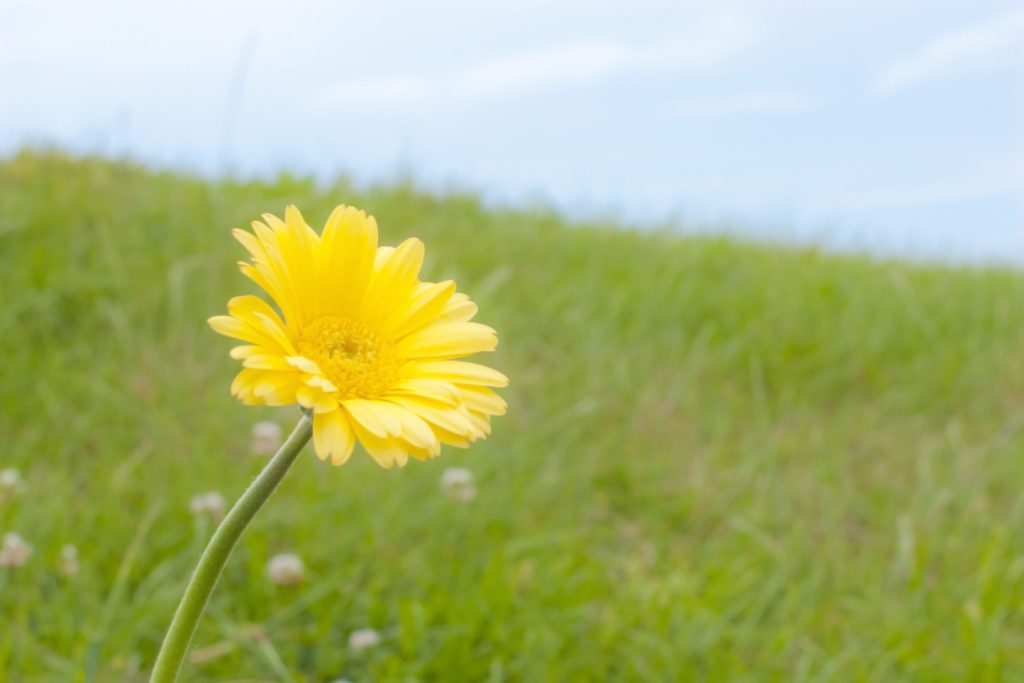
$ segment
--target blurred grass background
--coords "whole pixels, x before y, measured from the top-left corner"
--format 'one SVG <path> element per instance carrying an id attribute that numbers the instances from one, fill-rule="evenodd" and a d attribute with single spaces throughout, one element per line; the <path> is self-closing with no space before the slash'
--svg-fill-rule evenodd
<path id="1" fill-rule="evenodd" d="M 447 448 L 440 459 L 389 473 L 359 454 L 344 468 L 329 468 L 307 452 L 237 549 L 197 636 L 187 681 L 912 681 L 1024 681 L 1024 466 L 1021 443 L 1024 426 L 1024 275 L 1007 270 L 945 268 L 570 222 L 549 211 L 488 209 L 471 195 L 428 196 L 406 182 L 366 189 L 341 181 L 327 188 L 286 174 L 270 181 L 211 181 L 98 159 L 28 151 L 0 162 L 0 466 L 20 469 L 26 490 L 0 505 L 0 532 L 16 531 L 36 548 L 27 566 L 0 571 L 0 669 L 10 681 L 142 681 L 210 528 L 187 510 L 190 496 L 213 489 L 235 499 L 264 462 L 248 453 L 251 423 L 271 418 L 289 429 L 297 413 L 240 406 L 227 392 L 237 364 L 205 323 L 232 295 L 253 290 L 233 265 L 244 256 L 228 229 L 295 202 L 318 228 L 336 203 L 356 204 L 377 216 L 385 244 L 416 234 L 427 242 L 427 278 L 452 278 L 481 305 L 480 320 L 499 329 L 502 346 L 488 361 L 511 376 L 508 416 L 496 419 L 494 437 L 465 452 Z M 300 587 L 276 587 L 265 578 L 266 561 L 276 552 L 296 552 L 310 569 Z M 448 465 L 471 468 L 480 494 L 467 504 L 443 496 L 438 480 Z M 382 645 L 359 653 L 347 648 L 348 633 L 367 626 L 381 631 Z M 56 569 L 65 542 L 81 548 L 81 573 L 66 579 Z"/>

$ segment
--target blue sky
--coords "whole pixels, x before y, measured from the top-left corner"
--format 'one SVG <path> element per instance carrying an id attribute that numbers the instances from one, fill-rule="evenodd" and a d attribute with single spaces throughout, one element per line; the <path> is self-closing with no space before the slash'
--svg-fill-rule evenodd
<path id="1" fill-rule="evenodd" d="M 586 2 L 578 0 L 463 2 L 185 0 L 175 3 L 4 1 L 0 7 L 0 153 L 30 142 L 55 142 L 74 149 L 125 153 L 162 164 L 209 172 L 267 173 L 283 168 L 329 176 L 341 171 L 366 181 L 410 171 L 427 185 L 477 188 L 497 202 L 546 200 L 576 215 L 616 215 L 646 223 L 673 219 L 692 229 L 724 225 L 768 238 L 803 239 L 946 259 L 1024 262 L 1024 2 L 788 0 L 773 2 Z"/>

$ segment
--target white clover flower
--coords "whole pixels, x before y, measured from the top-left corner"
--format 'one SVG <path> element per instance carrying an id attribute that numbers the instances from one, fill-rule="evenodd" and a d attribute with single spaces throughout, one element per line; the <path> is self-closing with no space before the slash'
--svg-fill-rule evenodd
<path id="1" fill-rule="evenodd" d="M 80 569 L 79 560 L 79 553 L 77 547 L 71 544 L 67 544 L 62 547 L 61 554 L 60 573 L 66 577 L 72 577 L 78 574 Z"/>
<path id="2" fill-rule="evenodd" d="M 14 488 L 20 485 L 21 481 L 20 471 L 14 468 L 7 468 L 0 470 L 0 488 Z"/>
<path id="3" fill-rule="evenodd" d="M 456 467 L 445 469 L 442 475 L 441 480 L 441 486 L 445 493 L 455 500 L 462 502 L 466 502 L 474 498 L 477 492 L 474 483 L 474 478 L 472 472 L 466 468 Z"/>
<path id="4" fill-rule="evenodd" d="M 252 441 L 250 448 L 251 453 L 255 455 L 270 456 L 275 454 L 282 444 L 282 428 L 278 423 L 269 421 L 262 421 L 254 424 L 251 431 Z"/>
<path id="5" fill-rule="evenodd" d="M 13 497 L 22 491 L 22 481 L 20 473 L 17 469 L 11 468 L 6 468 L 0 471 L 0 500 Z"/>
<path id="6" fill-rule="evenodd" d="M 287 553 L 276 555 L 269 560 L 267 567 L 268 576 L 274 584 L 284 586 L 293 586 L 301 584 L 305 578 L 305 566 L 302 560 L 296 554 Z"/>
<path id="7" fill-rule="evenodd" d="M 208 515 L 214 523 L 218 523 L 224 518 L 226 510 L 226 504 L 224 499 L 219 492 L 208 492 L 191 497 L 189 508 L 193 515 Z"/>
<path id="8" fill-rule="evenodd" d="M 4 535 L 2 546 L 0 544 L 0 567 L 5 567 L 14 568 L 23 566 L 27 561 L 33 551 L 33 547 L 23 540 L 21 536 L 13 532 L 9 532 Z"/>
<path id="9" fill-rule="evenodd" d="M 356 629 L 350 634 L 348 644 L 352 650 L 361 651 L 375 647 L 381 643 L 381 635 L 375 630 L 371 628 Z"/>

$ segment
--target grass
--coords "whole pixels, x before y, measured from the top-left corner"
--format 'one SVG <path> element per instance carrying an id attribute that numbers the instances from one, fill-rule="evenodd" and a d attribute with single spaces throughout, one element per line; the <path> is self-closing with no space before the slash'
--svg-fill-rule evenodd
<path id="1" fill-rule="evenodd" d="M 243 254 L 227 230 L 295 201 L 318 226 L 335 203 L 354 203 L 377 215 L 388 244 L 415 233 L 427 242 L 427 276 L 453 278 L 482 305 L 480 319 L 499 329 L 503 344 L 490 362 L 510 375 L 509 408 L 489 441 L 396 471 L 382 471 L 361 454 L 337 470 L 305 454 L 238 548 L 202 624 L 185 680 L 194 681 L 774 681 L 1024 681 L 1024 274 L 1004 270 L 954 269 L 572 223 L 546 211 L 488 209 L 472 196 L 429 196 L 405 184 L 359 190 L 343 180 L 324 189 L 303 178 L 212 182 L 109 161 L 27 152 L 0 162 L 0 466 L 21 469 L 26 490 L 0 505 L 0 533 L 14 529 L 36 547 L 26 567 L 0 571 L 0 669 L 10 681 L 142 681 L 210 528 L 187 511 L 190 496 L 211 489 L 235 499 L 263 463 L 248 453 L 248 431 L 255 420 L 295 421 L 293 410 L 241 407 L 227 393 L 236 365 L 204 320 L 249 286 L 233 265 Z M 310 576 L 300 588 L 275 587 L 264 578 L 268 557 L 284 550 L 303 556 Z M 469 467 L 480 492 L 470 504 L 449 500 L 438 487 L 447 466 Z M 349 632 L 366 626 L 382 632 L 382 645 L 360 653 L 346 647 Z M 82 572 L 69 580 L 56 571 L 64 543 L 80 546 Z"/>

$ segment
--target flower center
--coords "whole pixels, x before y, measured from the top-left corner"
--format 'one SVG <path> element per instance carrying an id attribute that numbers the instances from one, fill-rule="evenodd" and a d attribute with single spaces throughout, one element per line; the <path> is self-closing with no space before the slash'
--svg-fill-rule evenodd
<path id="1" fill-rule="evenodd" d="M 376 398 L 383 394 L 395 384 L 399 377 L 400 362 L 393 345 L 359 323 L 345 318 L 331 317 L 322 317 L 310 323 L 301 332 L 298 350 L 301 355 L 315 362 L 327 378 L 338 390 L 338 399 L 343 400 L 354 398 Z"/>

